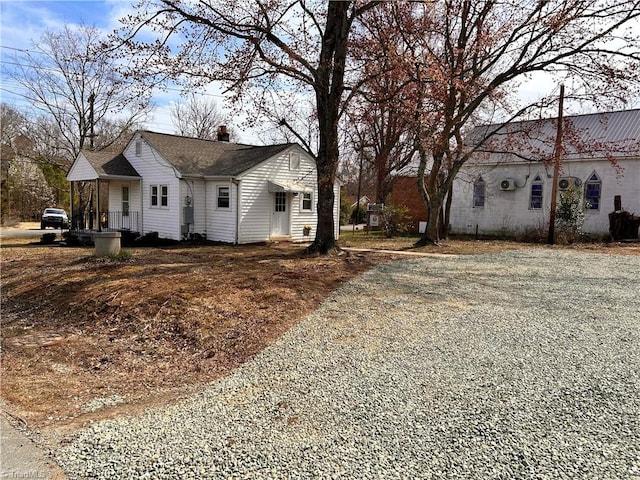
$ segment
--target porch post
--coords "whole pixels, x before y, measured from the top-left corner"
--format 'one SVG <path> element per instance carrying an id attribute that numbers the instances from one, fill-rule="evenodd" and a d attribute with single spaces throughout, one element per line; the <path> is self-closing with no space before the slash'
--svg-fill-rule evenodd
<path id="1" fill-rule="evenodd" d="M 101 212 L 100 205 L 100 178 L 96 179 L 96 204 L 98 228 L 98 232 L 101 232 L 102 230 Z"/>
<path id="2" fill-rule="evenodd" d="M 74 181 L 70 181 L 70 213 L 71 217 L 70 220 L 71 224 L 70 225 L 70 229 L 77 230 L 77 223 L 74 212 Z"/>

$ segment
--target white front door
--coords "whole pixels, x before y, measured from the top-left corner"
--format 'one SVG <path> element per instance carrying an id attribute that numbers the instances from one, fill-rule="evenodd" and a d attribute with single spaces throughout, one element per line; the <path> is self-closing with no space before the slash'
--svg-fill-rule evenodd
<path id="1" fill-rule="evenodd" d="M 274 236 L 286 236 L 290 234 L 289 225 L 288 196 L 286 192 L 274 192 L 274 201 L 272 214 L 271 235 Z"/>

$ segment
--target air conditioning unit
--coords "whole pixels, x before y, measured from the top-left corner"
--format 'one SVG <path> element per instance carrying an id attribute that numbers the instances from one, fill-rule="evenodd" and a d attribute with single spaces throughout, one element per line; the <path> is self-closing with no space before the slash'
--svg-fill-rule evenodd
<path id="1" fill-rule="evenodd" d="M 514 179 L 510 178 L 506 178 L 500 181 L 500 189 L 503 191 L 508 191 L 515 190 L 516 188 L 516 183 Z"/>
<path id="2" fill-rule="evenodd" d="M 563 177 L 558 180 L 558 187 L 561 191 L 565 191 L 567 190 L 572 186 L 576 187 L 580 187 L 582 184 L 582 180 L 576 177 Z"/>

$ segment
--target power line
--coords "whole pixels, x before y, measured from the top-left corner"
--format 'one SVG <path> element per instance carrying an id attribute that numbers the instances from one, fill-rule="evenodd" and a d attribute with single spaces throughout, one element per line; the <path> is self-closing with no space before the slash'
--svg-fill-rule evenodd
<path id="1" fill-rule="evenodd" d="M 24 68 L 35 69 L 36 73 L 48 71 L 55 72 L 60 72 L 59 68 L 15 62 L 2 59 L 0 61 L 0 65 L 9 65 Z M 195 94 L 201 96 L 216 98 L 227 99 L 224 95 L 193 91 L 188 94 Z M 175 87 L 165 86 L 155 87 L 160 90 L 164 90 L 182 94 L 184 89 L 182 89 Z M 131 86 L 137 86 L 137 83 L 132 81 L 123 80 L 123 84 Z M 0 46 L 0 48 L 11 48 L 15 50 L 28 52 L 26 50 L 17 49 L 10 47 Z M 2 81 L 4 84 L 5 80 L 3 77 Z"/>

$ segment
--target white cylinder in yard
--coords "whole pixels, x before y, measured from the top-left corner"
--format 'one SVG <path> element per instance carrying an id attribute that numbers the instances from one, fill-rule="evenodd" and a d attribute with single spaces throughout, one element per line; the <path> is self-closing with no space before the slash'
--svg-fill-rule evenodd
<path id="1" fill-rule="evenodd" d="M 118 255 L 120 253 L 121 245 L 121 232 L 96 232 L 93 237 L 95 248 L 94 255 L 99 257 L 104 256 Z"/>

